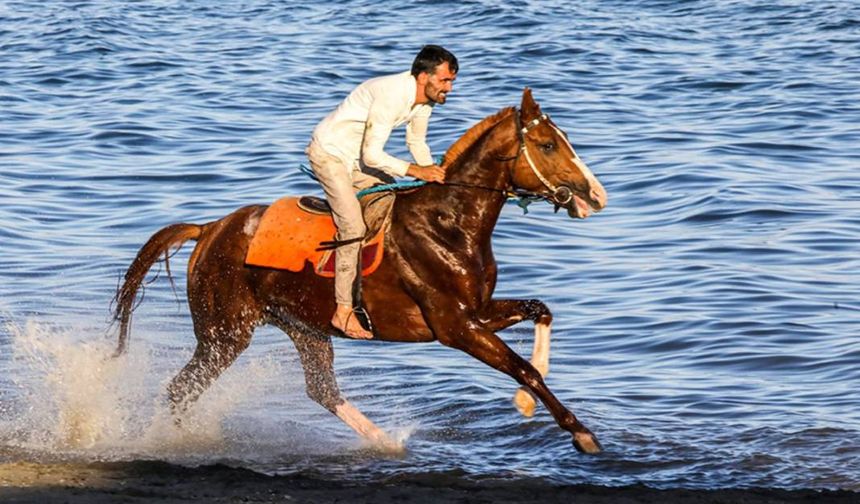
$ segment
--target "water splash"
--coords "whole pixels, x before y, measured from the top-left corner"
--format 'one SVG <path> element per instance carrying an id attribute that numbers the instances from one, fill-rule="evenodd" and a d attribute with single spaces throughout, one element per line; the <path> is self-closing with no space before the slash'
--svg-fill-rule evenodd
<path id="1" fill-rule="evenodd" d="M 300 461 L 308 456 L 325 456 L 367 453 L 368 446 L 332 416 L 306 398 L 299 368 L 295 354 L 279 360 L 276 354 L 241 359 L 226 371 L 177 422 L 168 407 L 166 386 L 190 355 L 190 351 L 178 352 L 176 348 L 147 344 L 147 334 L 138 328 L 136 342 L 125 354 L 114 359 L 115 341 L 92 337 L 91 330 L 27 320 L 23 325 L 8 321 L 4 327 L 10 336 L 11 362 L 8 368 L 13 385 L 12 402 L 0 405 L 0 458 L 50 461 L 120 461 L 154 459 L 192 465 L 239 459 L 245 464 L 263 466 Z M 419 424 L 401 419 L 388 433 L 404 446 Z M 279 413 L 270 408 L 273 396 L 294 406 Z"/>
<path id="2" fill-rule="evenodd" d="M 86 456 L 90 458 L 113 460 L 142 456 L 176 458 L 229 455 L 230 440 L 224 431 L 225 421 L 243 407 L 244 403 L 263 397 L 269 384 L 282 374 L 281 366 L 272 359 L 257 359 L 224 376 L 191 408 L 178 425 L 170 414 L 164 391 L 172 374 L 152 364 L 158 357 L 153 348 L 139 344 L 120 358 L 112 358 L 114 343 L 106 340 L 93 340 L 73 329 L 29 320 L 22 326 L 8 322 L 6 328 L 12 338 L 12 381 L 16 389 L 14 403 L 4 406 L 0 420 L 0 439 L 7 448 L 62 457 Z"/>
<path id="3" fill-rule="evenodd" d="M 83 342 L 71 331 L 29 320 L 23 326 L 7 323 L 7 330 L 12 336 L 12 369 L 13 383 L 18 389 L 19 416 L 10 422 L 12 428 L 3 431 L 14 431 L 24 434 L 19 439 L 23 447 L 34 449 L 41 447 L 64 450 L 93 448 L 104 440 L 120 438 L 133 420 L 128 405 L 136 394 L 143 376 L 138 373 L 123 373 L 127 359 L 109 359 L 111 350 L 105 342 Z M 138 355 L 142 368 L 146 367 L 146 355 Z"/>

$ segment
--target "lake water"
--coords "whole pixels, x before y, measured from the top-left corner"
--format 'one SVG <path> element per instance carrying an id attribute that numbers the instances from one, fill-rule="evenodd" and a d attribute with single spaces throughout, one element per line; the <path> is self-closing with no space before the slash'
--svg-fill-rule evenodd
<path id="1" fill-rule="evenodd" d="M 87 462 L 153 460 L 195 465 L 221 462 L 270 474 L 310 473 L 341 480 L 378 480 L 408 474 L 448 480 L 541 478 L 549 482 L 692 488 L 745 487 L 860 489 L 860 50 L 860 4 L 845 1 L 422 1 L 254 2 L 155 1 L 143 2 L 0 2 L 0 460 Z M 288 339 L 272 327 L 259 329 L 251 347 L 196 406 L 187 433 L 176 434 L 166 410 L 165 385 L 189 358 L 195 344 L 183 290 L 189 245 L 173 260 L 178 295 L 163 276 L 149 286 L 135 319 L 129 356 L 113 363 L 102 359 L 116 342 L 108 311 L 119 277 L 149 235 L 171 222 L 209 222 L 245 204 L 270 202 L 286 194 L 322 193 L 299 169 L 311 130 L 353 87 L 368 77 L 406 70 L 423 43 L 442 43 L 459 56 L 461 69 L 453 94 L 432 116 L 429 145 L 439 155 L 472 124 L 506 106 L 518 104 L 524 85 L 564 130 L 609 192 L 609 207 L 585 221 L 574 221 L 536 203 L 525 216 L 514 204 L 504 208 L 493 246 L 501 267 L 497 297 L 543 298 L 555 314 L 549 387 L 602 439 L 605 454 L 579 456 L 543 408 L 531 420 L 520 417 L 511 405 L 514 381 L 461 354 L 437 344 L 406 345 L 336 341 L 340 388 L 371 418 L 406 441 L 408 453 L 394 458 L 368 452 L 337 419 L 306 398 L 296 353 Z M 517 351 L 530 353 L 533 329 L 526 324 L 500 333 Z M 390 152 L 406 157 L 402 130 L 389 143 Z"/>

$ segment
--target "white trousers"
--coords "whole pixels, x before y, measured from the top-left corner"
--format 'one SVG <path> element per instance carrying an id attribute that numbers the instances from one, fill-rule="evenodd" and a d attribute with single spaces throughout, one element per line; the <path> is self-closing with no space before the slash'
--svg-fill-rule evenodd
<path id="1" fill-rule="evenodd" d="M 326 152 L 316 142 L 311 142 L 305 150 L 312 168 L 323 188 L 332 213 L 337 232 L 337 240 L 345 240 L 362 237 L 367 233 L 360 204 L 356 196 L 356 192 L 379 183 L 387 183 L 394 180 L 382 173 L 380 178 L 349 167 L 340 159 Z M 358 242 L 341 246 L 336 249 L 335 269 L 335 297 L 338 304 L 352 307 L 354 299 L 360 292 L 359 258 L 362 244 Z"/>

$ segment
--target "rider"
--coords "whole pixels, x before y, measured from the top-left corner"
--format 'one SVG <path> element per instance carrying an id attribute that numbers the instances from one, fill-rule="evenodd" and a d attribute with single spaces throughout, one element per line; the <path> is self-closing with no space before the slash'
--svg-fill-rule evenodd
<path id="1" fill-rule="evenodd" d="M 306 152 L 312 168 L 323 188 L 332 211 L 339 241 L 359 239 L 359 241 L 339 246 L 336 253 L 335 284 L 336 310 L 331 321 L 333 326 L 351 338 L 368 339 L 373 337 L 352 314 L 354 309 L 354 288 L 360 280 L 359 273 L 360 238 L 364 236 L 366 229 L 356 192 L 396 176 L 406 175 L 430 182 L 444 182 L 445 170 L 434 163 L 425 138 L 433 106 L 445 103 L 458 71 L 458 62 L 454 55 L 440 46 L 426 45 L 418 52 L 410 71 L 370 79 L 356 87 L 339 106 L 316 126 Z M 393 128 L 406 123 L 406 142 L 415 164 L 386 154 L 384 148 Z"/>

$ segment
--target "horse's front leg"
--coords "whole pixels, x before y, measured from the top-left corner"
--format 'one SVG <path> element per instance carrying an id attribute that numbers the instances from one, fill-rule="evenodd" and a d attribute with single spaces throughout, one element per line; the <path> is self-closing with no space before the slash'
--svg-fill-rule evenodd
<path id="1" fill-rule="evenodd" d="M 580 422 L 554 395 L 546 385 L 539 371 L 508 347 L 496 334 L 486 329 L 479 320 L 469 320 L 457 319 L 456 310 L 447 311 L 441 310 L 437 312 L 424 312 L 429 320 L 431 327 L 441 343 L 454 348 L 460 349 L 492 367 L 509 375 L 538 398 L 551 413 L 559 426 L 573 435 L 573 444 L 579 451 L 591 454 L 601 452 L 601 447 L 595 435 Z"/>
<path id="2" fill-rule="evenodd" d="M 491 300 L 481 311 L 480 320 L 489 331 L 498 331 L 524 320 L 532 320 L 535 324 L 535 334 L 534 345 L 531 358 L 531 363 L 545 379 L 549 369 L 550 335 L 551 330 L 552 314 L 545 304 L 539 300 Z M 537 400 L 528 391 L 526 387 L 520 387 L 515 394 L 513 402 L 518 411 L 525 417 L 533 417 Z"/>

